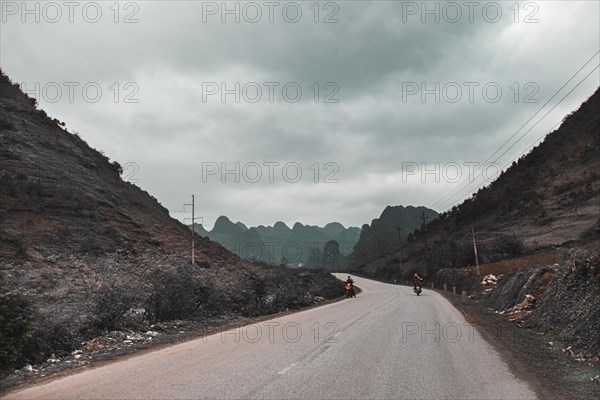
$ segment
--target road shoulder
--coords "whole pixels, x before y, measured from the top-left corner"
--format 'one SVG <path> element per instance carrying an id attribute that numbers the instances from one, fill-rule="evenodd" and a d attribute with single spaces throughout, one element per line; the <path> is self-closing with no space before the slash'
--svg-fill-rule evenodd
<path id="1" fill-rule="evenodd" d="M 528 329 L 519 327 L 504 319 L 499 317 L 497 313 L 481 305 L 476 301 L 469 298 L 466 304 L 462 304 L 461 297 L 452 293 L 441 290 L 434 291 L 446 298 L 479 332 L 501 356 L 515 375 L 527 381 L 531 387 L 541 399 L 554 399 L 573 398 L 589 400 L 600 398 L 600 385 L 596 385 L 580 378 L 582 371 L 595 367 L 588 365 L 583 365 L 566 357 L 560 349 L 552 348 L 544 337 Z"/>

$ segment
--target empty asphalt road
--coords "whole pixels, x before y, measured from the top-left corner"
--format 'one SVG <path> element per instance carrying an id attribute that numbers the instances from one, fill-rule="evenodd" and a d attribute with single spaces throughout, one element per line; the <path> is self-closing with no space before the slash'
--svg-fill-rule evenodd
<path id="1" fill-rule="evenodd" d="M 450 303 L 437 293 L 425 289 L 419 298 L 408 288 L 357 278 L 355 283 L 363 290 L 358 297 L 247 326 L 143 354 L 61 378 L 47 383 L 6 394 L 5 399 L 43 398 L 78 399 L 173 399 L 189 398 L 242 399 L 248 398 L 277 399 L 534 399 L 536 395 L 527 384 L 512 373 L 487 340 L 500 340 L 496 334 L 470 325 Z"/>

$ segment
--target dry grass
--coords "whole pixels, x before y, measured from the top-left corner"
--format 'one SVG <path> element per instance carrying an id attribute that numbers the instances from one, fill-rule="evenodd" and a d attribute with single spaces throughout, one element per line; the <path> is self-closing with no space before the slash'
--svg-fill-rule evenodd
<path id="1" fill-rule="evenodd" d="M 553 265 L 553 264 L 562 262 L 562 257 L 556 250 L 552 250 L 545 252 L 512 259 L 504 260 L 493 263 L 480 265 L 478 271 L 477 267 L 470 267 L 458 269 L 460 272 L 468 276 L 484 276 L 489 274 L 493 274 L 497 276 L 502 274 L 506 274 L 517 269 Z"/>

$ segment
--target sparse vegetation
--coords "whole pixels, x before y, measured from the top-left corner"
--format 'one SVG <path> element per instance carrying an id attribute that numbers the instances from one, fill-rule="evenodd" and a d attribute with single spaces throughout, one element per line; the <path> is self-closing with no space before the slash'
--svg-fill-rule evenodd
<path id="1" fill-rule="evenodd" d="M 117 161 L 113 161 L 111 164 L 111 165 L 113 169 L 119 176 L 123 174 L 123 169 L 121 165 Z"/>
<path id="2" fill-rule="evenodd" d="M 148 315 L 151 321 L 166 321 L 176 319 L 183 319 L 195 317 L 203 296 L 203 287 L 198 276 L 195 274 L 191 265 L 169 265 L 167 266 L 158 266 L 148 271 L 144 278 L 149 295 L 146 304 Z"/>
<path id="3" fill-rule="evenodd" d="M 33 330 L 33 319 L 31 307 L 25 296 L 16 292 L 9 292 L 0 295 L 0 365 L 7 367 L 13 367 L 22 365 L 27 359 L 27 351 L 31 343 Z"/>

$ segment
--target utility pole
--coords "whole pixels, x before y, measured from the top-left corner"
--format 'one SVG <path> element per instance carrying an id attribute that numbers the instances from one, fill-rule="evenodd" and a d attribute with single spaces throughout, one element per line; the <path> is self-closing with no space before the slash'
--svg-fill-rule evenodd
<path id="1" fill-rule="evenodd" d="M 477 249 L 476 242 L 474 234 L 474 228 L 472 225 L 472 238 L 474 250 L 475 259 L 477 275 L 480 276 L 480 272 L 479 265 Z"/>
<path id="2" fill-rule="evenodd" d="M 192 195 L 192 203 L 190 204 L 184 204 L 184 206 L 191 206 L 192 208 L 192 216 L 191 221 L 192 219 L 191 240 L 191 261 L 193 266 L 195 263 L 195 219 L 199 219 L 202 217 L 195 217 L 195 197 L 196 196 Z M 184 218 L 187 219 L 189 218 Z"/>

